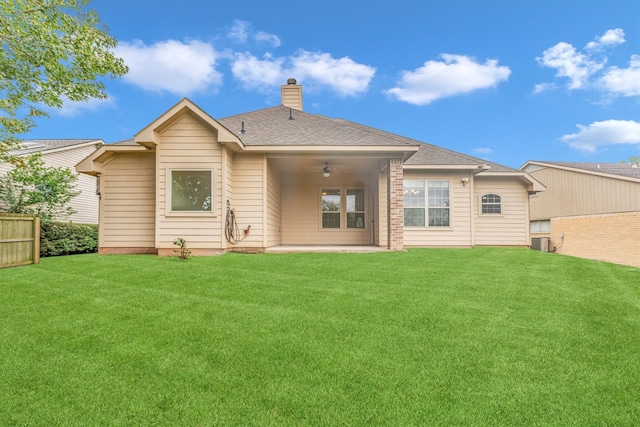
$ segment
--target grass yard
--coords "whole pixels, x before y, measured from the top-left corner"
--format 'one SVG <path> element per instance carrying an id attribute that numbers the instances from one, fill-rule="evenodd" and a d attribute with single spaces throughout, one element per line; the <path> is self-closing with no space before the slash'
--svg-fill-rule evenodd
<path id="1" fill-rule="evenodd" d="M 184 261 L 152 256 L 109 256 L 87 255 L 43 259 L 40 265 L 0 270 L 0 426 L 93 426 L 98 425 L 235 426 L 408 426 L 463 425 L 636 426 L 640 424 L 640 269 L 520 249 L 477 248 L 473 249 L 414 249 L 405 253 L 249 255 L 235 254 Z"/>

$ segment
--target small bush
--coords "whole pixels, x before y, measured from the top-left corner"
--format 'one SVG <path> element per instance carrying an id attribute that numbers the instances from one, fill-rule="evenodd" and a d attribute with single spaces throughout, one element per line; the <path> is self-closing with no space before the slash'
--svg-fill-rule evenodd
<path id="1" fill-rule="evenodd" d="M 91 224 L 77 224 L 70 222 L 66 223 L 60 222 L 52 222 L 41 227 L 41 237 L 40 242 L 41 246 L 40 253 L 40 257 L 48 257 L 55 256 L 97 252 L 98 246 L 98 226 Z"/>
<path id="2" fill-rule="evenodd" d="M 191 251 L 187 249 L 187 243 L 185 239 L 181 238 L 177 238 L 173 243 L 174 245 L 179 246 L 179 249 L 172 250 L 175 254 L 176 253 L 179 259 L 185 260 L 189 259 L 189 257 L 191 253 Z"/>

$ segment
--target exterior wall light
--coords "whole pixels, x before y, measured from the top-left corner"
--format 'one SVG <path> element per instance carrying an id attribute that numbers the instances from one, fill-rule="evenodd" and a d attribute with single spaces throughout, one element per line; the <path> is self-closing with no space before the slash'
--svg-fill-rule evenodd
<path id="1" fill-rule="evenodd" d="M 466 186 L 469 181 L 469 178 L 465 177 L 463 178 L 462 179 L 462 185 L 465 186 Z"/>

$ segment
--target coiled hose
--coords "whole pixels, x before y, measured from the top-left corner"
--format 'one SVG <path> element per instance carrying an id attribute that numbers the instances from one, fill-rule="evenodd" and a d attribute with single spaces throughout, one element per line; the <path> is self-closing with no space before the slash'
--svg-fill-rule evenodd
<path id="1" fill-rule="evenodd" d="M 244 231 L 244 235 L 241 234 L 241 231 L 237 223 L 234 210 L 230 205 L 230 201 L 227 201 L 227 210 L 225 224 L 225 236 L 227 241 L 232 244 L 235 245 L 246 238 L 248 234 L 248 230 Z"/>

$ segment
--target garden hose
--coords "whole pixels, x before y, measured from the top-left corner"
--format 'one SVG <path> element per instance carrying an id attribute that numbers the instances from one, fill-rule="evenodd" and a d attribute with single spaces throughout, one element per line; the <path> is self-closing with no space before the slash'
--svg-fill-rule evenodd
<path id="1" fill-rule="evenodd" d="M 225 225 L 225 236 L 227 241 L 232 244 L 235 245 L 246 238 L 249 230 L 251 226 L 244 230 L 244 235 L 241 237 L 241 231 L 237 223 L 234 210 L 230 205 L 230 201 L 227 201 L 227 209 Z"/>

